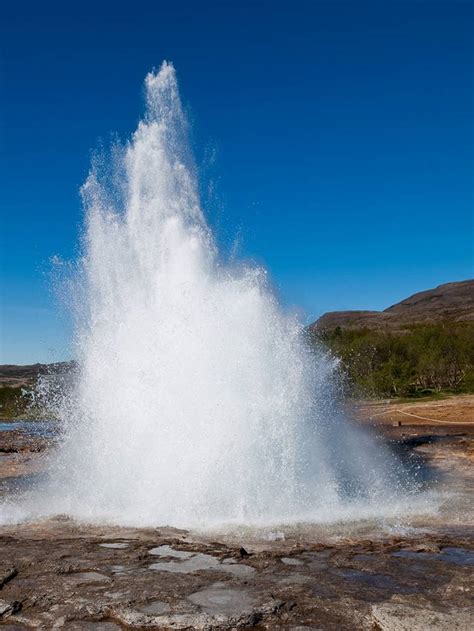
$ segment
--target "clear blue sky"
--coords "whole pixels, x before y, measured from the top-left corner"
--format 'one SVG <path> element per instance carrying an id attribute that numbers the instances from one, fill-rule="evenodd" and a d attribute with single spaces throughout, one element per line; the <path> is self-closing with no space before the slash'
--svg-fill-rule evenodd
<path id="1" fill-rule="evenodd" d="M 124 139 L 134 128 L 142 111 L 142 83 L 146 72 L 168 59 L 176 65 L 183 98 L 193 124 L 193 139 L 204 185 L 212 179 L 217 193 L 208 205 L 210 220 L 226 249 L 237 237 L 241 255 L 267 266 L 284 306 L 300 308 L 307 322 L 329 309 L 382 309 L 416 291 L 473 275 L 473 4 L 460 1 L 329 1 L 273 0 L 136 2 L 10 2 L 2 8 L 1 26 L 2 268 L 2 344 L 0 362 L 23 363 L 68 358 L 68 332 L 51 290 L 49 257 L 72 258 L 77 248 L 82 214 L 78 190 L 87 173 L 92 150 L 116 132 Z"/>

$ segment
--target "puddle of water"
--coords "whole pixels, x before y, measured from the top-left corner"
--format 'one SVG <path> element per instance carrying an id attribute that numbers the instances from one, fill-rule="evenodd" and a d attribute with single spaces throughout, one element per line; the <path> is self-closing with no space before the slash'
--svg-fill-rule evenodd
<path id="1" fill-rule="evenodd" d="M 293 566 L 300 566 L 304 565 L 303 561 L 299 560 L 295 558 L 285 557 L 284 557 L 279 560 L 286 565 Z"/>
<path id="2" fill-rule="evenodd" d="M 444 560 L 459 565 L 474 566 L 474 551 L 469 549 L 456 547 L 446 547 L 441 550 L 441 553 L 440 553 Z"/>
<path id="3" fill-rule="evenodd" d="M 124 542 L 116 542 L 112 543 L 103 543 L 99 544 L 99 546 L 104 548 L 111 549 L 123 549 L 128 548 L 129 544 Z"/>
<path id="4" fill-rule="evenodd" d="M 434 560 L 438 560 L 439 555 L 438 553 L 424 552 L 417 552 L 413 550 L 400 550 L 391 554 L 393 557 L 402 558 L 415 559 L 419 560 L 424 559 Z"/>
<path id="5" fill-rule="evenodd" d="M 399 550 L 391 555 L 395 557 L 421 560 L 422 559 L 434 561 L 451 563 L 462 566 L 474 566 L 474 551 L 465 548 L 453 547 L 444 547 L 439 553 L 433 552 L 417 552 L 413 550 Z"/>
<path id="6" fill-rule="evenodd" d="M 196 554 L 190 558 L 182 561 L 178 561 L 160 562 L 154 563 L 149 566 L 150 569 L 161 571 L 166 571 L 174 573 L 191 573 L 196 571 L 214 569 L 220 565 L 218 558 L 205 554 Z"/>
<path id="7" fill-rule="evenodd" d="M 32 436 L 44 438 L 52 438 L 58 434 L 58 427 L 54 422 L 48 421 L 16 421 L 12 422 L 0 422 L 0 432 L 18 431 L 25 434 Z"/>
<path id="8" fill-rule="evenodd" d="M 254 604 L 255 600 L 247 592 L 233 589 L 206 589 L 192 594 L 187 598 L 193 603 L 200 606 L 204 611 L 212 614 L 218 613 L 228 615 L 236 615 L 249 608 Z"/>
<path id="9" fill-rule="evenodd" d="M 146 614 L 159 615 L 170 611 L 170 606 L 168 603 L 160 601 L 152 601 L 138 608 L 139 611 Z"/>
<path id="10" fill-rule="evenodd" d="M 160 546 L 153 548 L 149 550 L 149 554 L 161 557 L 170 557 L 180 559 L 188 559 L 196 555 L 196 553 L 187 551 L 176 550 L 168 545 L 160 545 Z"/>
<path id="11" fill-rule="evenodd" d="M 169 546 L 160 546 L 149 551 L 148 553 L 163 557 L 173 557 L 182 560 L 174 561 L 162 561 L 149 565 L 149 569 L 160 571 L 166 571 L 174 573 L 183 573 L 185 574 L 203 570 L 215 570 L 224 572 L 240 578 L 245 578 L 255 574 L 255 569 L 249 566 L 228 561 L 222 564 L 217 557 L 202 553 L 195 553 L 175 550 Z"/>
<path id="12" fill-rule="evenodd" d="M 249 566 L 236 564 L 237 565 L 226 565 L 220 564 L 218 560 L 212 557 L 209 559 L 203 558 L 209 555 L 198 555 L 188 560 L 180 562 L 160 562 L 149 565 L 149 569 L 160 571 L 166 571 L 174 573 L 183 573 L 185 574 L 203 570 L 212 570 L 224 572 L 240 578 L 247 578 L 255 574 L 255 569 Z"/>
<path id="13" fill-rule="evenodd" d="M 418 589 L 406 585 L 402 585 L 395 580 L 390 576 L 379 574 L 374 574 L 347 568 L 341 568 L 334 571 L 336 574 L 348 580 L 357 582 L 369 587 L 377 589 L 384 589 L 395 590 L 404 593 L 409 593 L 416 592 Z"/>
<path id="14" fill-rule="evenodd" d="M 352 560 L 357 561 L 362 561 L 364 562 L 369 561 L 369 562 L 374 560 L 374 555 L 368 554 L 357 554 L 352 557 Z"/>

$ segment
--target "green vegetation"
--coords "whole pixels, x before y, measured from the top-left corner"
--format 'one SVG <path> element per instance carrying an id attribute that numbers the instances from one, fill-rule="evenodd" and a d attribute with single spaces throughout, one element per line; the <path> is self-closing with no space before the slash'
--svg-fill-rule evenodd
<path id="1" fill-rule="evenodd" d="M 27 409 L 27 398 L 23 396 L 25 388 L 21 386 L 0 386 L 0 418 L 9 419 L 16 418 L 26 413 Z"/>
<path id="2" fill-rule="evenodd" d="M 337 328 L 320 331 L 314 330 L 310 333 L 314 340 L 322 340 L 334 355 L 340 359 L 341 370 L 350 393 L 354 396 L 391 397 L 415 397 L 446 393 L 474 392 L 474 322 L 459 322 L 444 321 L 436 324 L 421 324 L 408 326 L 399 331 L 376 330 L 365 328 Z"/>

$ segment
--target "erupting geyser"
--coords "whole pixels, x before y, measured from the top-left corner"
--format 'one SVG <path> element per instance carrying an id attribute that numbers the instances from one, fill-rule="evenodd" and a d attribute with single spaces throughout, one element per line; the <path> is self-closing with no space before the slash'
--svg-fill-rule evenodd
<path id="1" fill-rule="evenodd" d="M 65 429 L 63 440 L 51 459 L 50 473 L 42 488 L 20 500 L 23 517 L 62 513 L 88 520 L 104 519 L 118 524 L 205 527 L 221 524 L 268 524 L 360 518 L 395 511 L 397 491 L 407 492 L 393 456 L 342 418 L 332 401 L 333 360 L 307 347 L 301 325 L 281 311 L 266 283 L 262 269 L 222 264 L 201 209 L 173 65 L 164 62 L 159 72 L 146 77 L 146 114 L 127 146 L 113 152 L 108 164 L 95 165 L 83 188 L 86 217 L 83 256 L 81 260 L 76 338 L 77 373 L 73 387 L 63 394 L 59 407 Z"/>

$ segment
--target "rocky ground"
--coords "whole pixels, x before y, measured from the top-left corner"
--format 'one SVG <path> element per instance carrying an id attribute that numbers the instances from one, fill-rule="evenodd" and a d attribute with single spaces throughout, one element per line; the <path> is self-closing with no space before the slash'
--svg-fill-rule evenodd
<path id="1" fill-rule="evenodd" d="M 385 631 L 466 630 L 474 628 L 471 594 L 474 562 L 474 541 L 468 527 L 472 520 L 474 425 L 468 414 L 461 423 L 423 423 L 383 414 L 376 430 L 406 455 L 414 454 L 436 477 L 447 498 L 437 515 L 414 518 L 408 523 L 383 527 L 369 524 L 324 527 L 308 526 L 261 534 L 203 535 L 170 529 L 132 529 L 78 524 L 65 518 L 0 528 L 0 629 L 20 630 L 29 628 L 110 631 L 117 629 L 312 629 L 331 630 L 360 629 Z M 41 455 L 51 442 L 51 438 L 26 428 L 0 432 L 0 493 L 6 494 L 41 468 Z"/>

